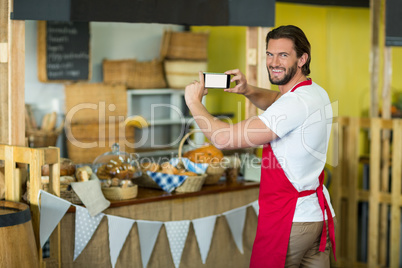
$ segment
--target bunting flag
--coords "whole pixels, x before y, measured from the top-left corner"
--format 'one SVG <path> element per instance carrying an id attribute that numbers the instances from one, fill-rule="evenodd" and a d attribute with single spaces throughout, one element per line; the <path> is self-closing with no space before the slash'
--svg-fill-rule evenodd
<path id="1" fill-rule="evenodd" d="M 180 264 L 182 254 L 187 236 L 189 228 L 190 221 L 188 220 L 185 220 L 181 221 L 175 221 L 165 222 L 165 225 L 168 239 L 173 260 L 176 268 L 178 268 Z"/>
<path id="2" fill-rule="evenodd" d="M 41 199 L 40 214 L 40 244 L 42 248 L 48 239 L 51 234 L 63 217 L 71 205 L 71 203 L 63 199 L 57 197 L 42 190 L 40 190 L 38 195 L 39 195 Z"/>
<path id="3" fill-rule="evenodd" d="M 246 210 L 246 206 L 244 206 L 239 208 L 228 211 L 222 214 L 225 216 L 229 226 L 231 232 L 237 247 L 242 254 L 244 253 L 243 250 L 243 243 L 242 238 L 243 230 L 245 222 Z"/>
<path id="4" fill-rule="evenodd" d="M 109 241 L 110 256 L 112 267 L 114 268 L 121 250 L 133 225 L 135 221 L 131 219 L 119 217 L 118 216 L 106 215 L 108 219 Z"/>
<path id="5" fill-rule="evenodd" d="M 105 214 L 100 213 L 94 217 L 91 217 L 87 209 L 83 207 L 79 206 L 74 206 L 76 207 L 75 230 L 75 237 L 74 256 L 73 261 L 80 255 L 82 251 L 86 246 L 96 230 L 100 222 Z"/>
<path id="6" fill-rule="evenodd" d="M 255 201 L 251 203 L 251 204 L 257 216 L 259 215 L 259 205 L 258 200 Z"/>
<path id="7" fill-rule="evenodd" d="M 142 261 L 143 267 L 146 268 L 153 250 L 162 225 L 165 224 L 166 230 L 171 252 L 175 267 L 179 267 L 189 229 L 190 220 L 165 222 L 155 221 L 136 220 L 114 216 L 107 215 L 109 228 L 109 240 L 111 263 L 114 268 L 122 248 L 134 223 L 137 223 Z M 50 235 L 72 204 L 65 200 L 41 190 L 38 195 L 38 199 L 41 198 L 40 215 L 40 241 L 42 247 Z M 90 216 L 88 209 L 80 206 L 74 205 L 76 209 L 75 228 L 74 262 L 86 246 L 96 230 L 105 214 L 100 213 L 94 217 Z M 205 264 L 209 252 L 215 227 L 216 219 L 220 214 L 192 220 L 202 261 Z M 232 235 L 239 251 L 243 254 L 243 243 L 242 239 L 246 213 L 246 208 L 252 205 L 257 215 L 259 209 L 258 200 L 246 206 L 231 210 L 223 213 L 228 223 Z"/>
<path id="8" fill-rule="evenodd" d="M 202 259 L 202 263 L 205 264 L 209 251 L 215 226 L 217 215 L 213 215 L 213 216 L 206 217 L 193 220 L 192 221 L 196 237 L 200 251 L 201 259 Z"/>
<path id="9" fill-rule="evenodd" d="M 163 223 L 161 222 L 155 221 L 151 221 L 137 220 L 137 225 L 140 242 L 141 257 L 143 266 L 143 268 L 146 268 L 147 266 L 158 236 L 160 231 L 160 229 Z"/>

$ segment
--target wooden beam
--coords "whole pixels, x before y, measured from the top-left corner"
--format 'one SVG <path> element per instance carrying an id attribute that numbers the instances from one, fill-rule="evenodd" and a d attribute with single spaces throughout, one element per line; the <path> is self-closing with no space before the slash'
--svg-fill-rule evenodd
<path id="1" fill-rule="evenodd" d="M 24 145 L 25 141 L 25 121 L 24 114 L 25 101 L 24 97 L 25 79 L 25 21 L 16 21 L 10 20 L 10 14 L 12 10 L 13 0 L 0 0 L 0 56 L 1 54 L 0 68 L 0 143 L 12 145 Z"/>
<path id="2" fill-rule="evenodd" d="M 381 0 L 370 0 L 370 12 L 371 34 L 371 41 L 370 64 L 370 117 L 377 117 L 379 114 L 378 93 L 380 66 L 380 44 L 379 40 L 380 32 L 381 5 Z"/>

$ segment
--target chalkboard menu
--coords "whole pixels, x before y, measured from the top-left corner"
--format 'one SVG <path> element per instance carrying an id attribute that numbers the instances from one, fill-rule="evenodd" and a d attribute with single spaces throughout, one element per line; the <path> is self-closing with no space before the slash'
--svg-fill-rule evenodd
<path id="1" fill-rule="evenodd" d="M 90 69 L 90 51 L 89 47 L 90 41 L 89 22 L 56 22 L 48 21 L 46 22 L 38 22 L 38 76 L 40 81 L 45 82 L 80 81 L 86 81 L 90 79 L 91 72 Z"/>

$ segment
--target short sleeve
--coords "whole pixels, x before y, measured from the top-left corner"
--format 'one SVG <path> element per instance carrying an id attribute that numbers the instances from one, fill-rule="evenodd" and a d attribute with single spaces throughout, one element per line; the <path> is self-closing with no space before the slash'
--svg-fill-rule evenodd
<path id="1" fill-rule="evenodd" d="M 292 92 L 288 92 L 288 93 L 282 96 L 263 112 L 259 117 L 266 125 L 269 128 L 279 137 L 281 138 L 288 134 L 288 133 L 302 125 L 308 117 L 308 108 L 304 101 L 296 94 Z"/>

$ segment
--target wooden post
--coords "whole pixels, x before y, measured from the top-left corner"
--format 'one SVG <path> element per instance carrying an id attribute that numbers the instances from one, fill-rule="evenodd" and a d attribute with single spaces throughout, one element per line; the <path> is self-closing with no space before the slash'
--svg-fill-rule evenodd
<path id="1" fill-rule="evenodd" d="M 270 89 L 270 85 L 266 68 L 266 52 L 265 54 L 266 49 L 265 38 L 270 29 L 266 27 L 247 27 L 246 36 L 246 70 L 245 75 L 246 75 L 248 84 L 253 85 L 259 87 L 266 88 Z M 245 119 L 256 115 L 259 113 L 257 107 L 252 104 L 247 98 L 246 103 Z"/>
<path id="2" fill-rule="evenodd" d="M 369 240 L 368 245 L 368 267 L 372 268 L 377 267 L 378 259 L 379 230 L 379 205 L 380 183 L 380 169 L 381 151 L 380 147 L 381 141 L 381 133 L 380 129 L 381 123 L 381 119 L 377 118 L 373 118 L 371 122 L 370 135 L 371 135 L 370 156 L 370 170 L 369 183 L 370 187 L 369 208 L 369 213 L 368 236 Z"/>
<path id="3" fill-rule="evenodd" d="M 371 33 L 371 41 L 370 64 L 370 99 L 370 117 L 377 117 L 379 113 L 378 96 L 378 85 L 380 58 L 379 34 L 380 22 L 381 0 L 370 0 L 370 11 Z"/>
<path id="4" fill-rule="evenodd" d="M 391 86 L 392 74 L 391 47 L 384 47 L 384 61 L 383 76 L 382 99 L 382 110 L 381 117 L 385 119 L 391 119 Z M 390 130 L 386 129 L 382 129 L 382 145 L 381 149 L 382 155 L 381 178 L 381 192 L 389 192 L 389 188 L 390 182 L 389 178 L 390 174 Z M 379 259 L 379 264 L 386 267 L 387 261 L 387 245 L 388 223 L 388 216 L 389 210 L 387 204 L 383 203 L 380 207 L 380 223 Z"/>
<path id="5" fill-rule="evenodd" d="M 348 193 L 349 199 L 347 211 L 348 211 L 347 216 L 348 220 L 347 230 L 350 238 L 347 244 L 348 259 L 353 265 L 356 261 L 357 243 L 357 228 L 358 216 L 357 210 L 358 204 L 357 200 L 358 194 L 358 175 L 359 153 L 359 139 L 360 123 L 358 118 L 350 118 L 350 131 L 346 141 L 348 145 L 347 149 L 347 159 L 348 173 L 350 176 L 347 181 L 348 185 Z"/>
<path id="6" fill-rule="evenodd" d="M 337 126 L 334 130 L 334 141 L 338 140 L 338 153 L 336 156 L 334 152 L 334 157 L 340 157 L 338 164 L 333 170 L 333 175 L 331 197 L 331 201 L 336 214 L 337 224 L 335 227 L 335 236 L 337 248 L 337 252 L 336 252 L 338 260 L 337 265 L 341 262 L 341 258 L 343 257 L 342 250 L 343 241 L 341 235 L 343 231 L 342 226 L 343 221 L 341 207 L 342 209 L 342 180 L 343 176 L 342 172 L 343 168 L 343 164 L 344 146 L 343 148 L 344 140 L 344 134 L 345 118 L 340 118 L 336 118 L 337 122 L 336 121 Z M 334 261 L 333 259 L 330 260 Z"/>
<path id="7" fill-rule="evenodd" d="M 25 21 L 18 21 L 10 20 L 10 15 L 13 5 L 13 0 L 0 0 L 0 80 L 0 120 L 1 124 L 0 133 L 0 143 L 12 145 L 24 145 L 25 141 L 25 115 L 24 111 L 25 105 L 24 93 L 25 83 Z"/>

